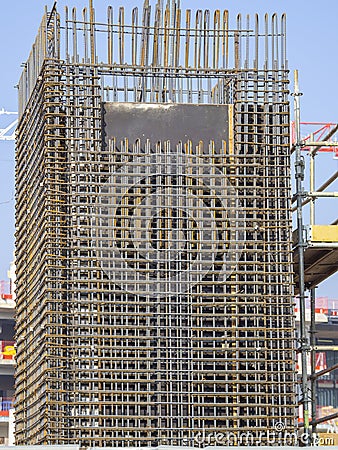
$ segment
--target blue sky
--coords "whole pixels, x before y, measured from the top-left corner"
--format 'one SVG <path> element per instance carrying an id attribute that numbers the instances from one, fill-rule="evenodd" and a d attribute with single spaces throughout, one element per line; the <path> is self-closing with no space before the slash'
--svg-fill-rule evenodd
<path id="1" fill-rule="evenodd" d="M 300 87 L 303 94 L 301 98 L 301 121 L 338 121 L 337 105 L 338 101 L 337 75 L 338 69 L 337 49 L 338 45 L 338 0 L 207 0 L 181 0 L 182 9 L 228 9 L 233 22 L 237 13 L 248 14 L 259 13 L 262 21 L 265 11 L 269 14 L 287 12 L 287 42 L 289 65 L 291 71 L 297 68 L 300 74 Z M 17 90 L 13 87 L 17 84 L 21 71 L 21 64 L 27 59 L 46 5 L 50 8 L 55 1 L 49 0 L 17 0 L 7 1 L 3 0 L 1 4 L 0 27 L 0 53 L 1 57 L 0 86 L 0 107 L 9 110 L 17 110 Z M 0 142 L 0 279 L 6 279 L 8 266 L 13 254 L 14 208 L 13 194 L 14 190 L 14 142 Z M 125 6 L 129 9 L 134 6 L 142 6 L 142 0 L 94 0 L 98 18 L 104 20 L 106 8 L 110 4 L 115 7 Z M 318 185 L 325 178 L 329 177 L 338 167 L 338 160 L 333 160 L 332 155 L 321 155 L 318 171 Z M 319 210 L 318 223 L 329 223 L 338 216 L 337 203 L 330 199 Z M 336 275 L 318 288 L 318 295 L 327 295 L 332 298 L 338 298 L 338 276 Z M 85 0 L 58 0 L 58 9 L 62 12 L 65 5 L 81 9 L 89 3 Z M 1 118 L 0 127 L 4 124 Z M 333 190 L 338 191 L 336 185 Z M 293 81 L 290 86 L 293 90 Z"/>

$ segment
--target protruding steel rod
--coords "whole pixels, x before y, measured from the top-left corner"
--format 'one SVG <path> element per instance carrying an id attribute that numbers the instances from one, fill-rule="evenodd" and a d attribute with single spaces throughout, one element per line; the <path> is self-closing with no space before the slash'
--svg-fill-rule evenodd
<path id="1" fill-rule="evenodd" d="M 91 56 L 91 60 L 92 64 L 96 64 L 96 59 L 95 40 L 95 14 L 93 4 L 93 0 L 89 0 L 89 6 L 90 26 L 90 42 Z"/>

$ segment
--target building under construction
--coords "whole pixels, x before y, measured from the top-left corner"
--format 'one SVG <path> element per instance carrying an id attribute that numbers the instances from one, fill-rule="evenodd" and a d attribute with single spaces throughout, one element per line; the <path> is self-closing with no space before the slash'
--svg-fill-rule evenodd
<path id="1" fill-rule="evenodd" d="M 98 20 L 91 4 L 81 12 L 66 9 L 61 16 L 55 7 L 45 14 L 19 84 L 19 118 L 16 161 L 17 366 L 16 373 L 16 444 L 77 444 L 84 446 L 208 445 L 223 436 L 222 444 L 294 444 L 296 421 L 293 286 L 291 259 L 291 219 L 288 72 L 286 56 L 285 16 L 235 18 L 233 23 L 227 11 L 182 11 L 178 0 L 151 5 L 146 1 L 142 10 L 126 11 L 109 7 L 106 18 Z"/>

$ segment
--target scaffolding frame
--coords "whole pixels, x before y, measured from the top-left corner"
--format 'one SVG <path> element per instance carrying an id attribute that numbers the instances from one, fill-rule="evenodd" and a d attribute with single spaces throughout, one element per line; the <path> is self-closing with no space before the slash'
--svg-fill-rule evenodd
<path id="1" fill-rule="evenodd" d="M 304 428 L 305 438 L 304 445 L 316 445 L 317 439 L 317 425 L 331 419 L 338 417 L 338 413 L 317 419 L 316 382 L 319 377 L 336 369 L 336 365 L 316 373 L 316 352 L 315 289 L 318 284 L 326 279 L 338 270 L 338 232 L 337 219 L 329 225 L 316 225 L 316 201 L 321 198 L 338 198 L 338 193 L 326 190 L 338 177 L 338 171 L 332 174 L 321 186 L 316 189 L 315 176 L 316 172 L 315 157 L 322 152 L 329 152 L 337 155 L 337 143 L 334 139 L 338 130 L 338 124 L 317 122 L 301 122 L 299 98 L 302 94 L 299 92 L 298 77 L 298 71 L 295 71 L 295 84 L 294 97 L 295 121 L 292 125 L 292 143 L 291 152 L 296 151 L 295 162 L 296 192 L 292 201 L 298 204 L 292 208 L 292 212 L 297 212 L 297 225 L 294 249 L 299 255 L 295 257 L 296 267 L 296 290 L 299 294 L 300 304 L 300 343 L 299 350 L 302 356 L 302 365 L 301 376 L 302 382 L 300 402 L 303 406 L 303 423 L 299 425 Z M 325 263 L 331 263 L 332 267 L 316 277 L 307 273 L 307 254 L 311 251 L 312 262 L 310 269 Z M 309 167 L 309 191 L 304 191 L 303 184 L 305 176 L 305 163 L 301 151 L 307 152 L 310 158 Z M 310 326 L 309 335 L 306 331 L 305 304 L 305 293 L 307 289 L 310 294 Z M 300 128 L 302 124 L 319 127 L 315 132 L 311 132 L 307 137 L 301 139 Z M 310 203 L 309 227 L 304 227 L 303 216 L 303 208 Z M 307 369 L 307 357 L 310 353 L 311 367 L 310 374 Z"/>
<path id="2" fill-rule="evenodd" d="M 235 29 L 230 28 L 228 11 L 196 11 L 194 26 L 191 10 L 186 10 L 185 25 L 179 1 L 157 2 L 154 13 L 146 0 L 140 22 L 138 8 L 133 8 L 130 26 L 125 23 L 125 8 L 119 8 L 116 22 L 112 6 L 108 8 L 106 23 L 96 21 L 92 3 L 78 18 L 76 9 L 66 10 L 63 24 L 55 6 L 45 15 L 19 83 L 19 118 L 16 161 L 17 360 L 16 377 L 16 444 L 64 444 L 76 442 L 82 446 L 209 445 L 221 430 L 224 444 L 265 443 L 292 444 L 296 442 L 295 357 L 292 268 L 288 72 L 285 48 L 286 17 L 265 16 L 263 34 L 256 14 L 252 29 L 249 17 L 237 16 Z M 205 143 L 191 140 L 156 142 L 109 138 L 104 133 L 104 104 L 168 104 L 229 105 L 229 134 L 218 148 L 212 135 Z M 210 238 L 217 248 L 208 261 L 210 269 L 181 293 L 172 281 L 178 263 L 185 267 L 204 253 L 195 249 L 203 244 L 192 219 L 158 214 L 152 223 L 154 260 L 143 265 L 138 250 L 130 246 L 131 213 L 147 214 L 140 199 L 146 190 L 126 173 L 110 176 L 131 162 L 133 177 L 151 177 L 151 190 L 167 189 L 166 202 L 185 201 L 193 194 L 201 203 L 189 208 L 199 216 L 207 204 L 219 235 Z M 121 281 L 113 278 L 119 258 L 111 258 L 112 228 L 126 263 L 149 282 L 152 273 L 163 271 L 168 292 L 148 292 L 140 281 L 132 292 L 121 288 Z M 152 177 L 150 164 L 136 162 L 140 154 L 147 162 L 153 153 L 177 162 L 184 157 L 185 172 L 173 177 Z M 176 262 L 170 257 L 170 242 L 182 243 L 182 228 L 188 240 L 186 253 Z M 174 218 L 180 225 L 177 241 L 170 236 Z M 209 188 L 203 184 L 205 166 L 211 167 Z M 118 204 L 119 184 L 129 187 Z M 227 180 L 236 194 L 229 195 L 223 179 Z M 227 209 L 218 202 L 221 196 L 228 198 Z M 161 244 L 168 255 L 163 263 Z M 110 205 L 115 205 L 115 215 L 111 218 Z M 233 248 L 230 259 L 226 257 L 229 246 Z M 106 49 L 106 56 L 96 51 Z"/>

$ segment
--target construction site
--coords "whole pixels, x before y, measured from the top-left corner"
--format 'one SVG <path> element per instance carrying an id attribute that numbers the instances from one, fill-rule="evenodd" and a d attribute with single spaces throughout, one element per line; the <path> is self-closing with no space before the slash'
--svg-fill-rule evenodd
<path id="1" fill-rule="evenodd" d="M 15 445 L 78 445 L 82 447 L 155 447 L 160 445 L 202 447 L 215 444 L 215 435 L 224 434 L 219 446 L 300 445 L 300 430 L 304 431 L 303 445 L 309 445 L 317 423 L 314 395 L 315 363 L 311 374 L 307 372 L 307 358 L 316 359 L 314 287 L 338 269 L 337 222 L 317 229 L 314 218 L 315 200 L 330 193 L 324 191 L 338 177 L 337 173 L 316 192 L 314 179 L 307 199 L 303 188 L 304 170 L 301 152 L 307 148 L 313 159 L 322 147 L 336 149 L 332 140 L 338 126 L 332 127 L 324 137 L 312 134 L 306 142 L 301 139 L 298 80 L 295 73 L 294 105 L 289 106 L 290 78 L 286 49 L 286 15 L 231 17 L 227 10 L 182 10 L 179 0 L 151 4 L 146 0 L 142 11 L 135 7 L 129 17 L 124 8 L 108 7 L 105 21 L 97 20 L 92 2 L 85 9 L 46 10 L 19 83 L 19 113 L 16 137 L 16 296 Z M 311 203 L 311 234 L 305 239 L 302 209 Z M 311 335 L 307 333 L 305 299 L 311 288 Z M 290 136 L 290 107 L 295 107 L 295 139 Z M 291 195 L 291 163 L 296 165 L 295 195 Z M 295 294 L 299 299 L 299 329 L 296 335 Z M 296 373 L 297 353 L 301 354 L 301 378 Z M 292 209 L 297 213 L 296 231 L 292 225 Z M 303 412 L 302 423 L 298 422 L 300 404 Z"/>

